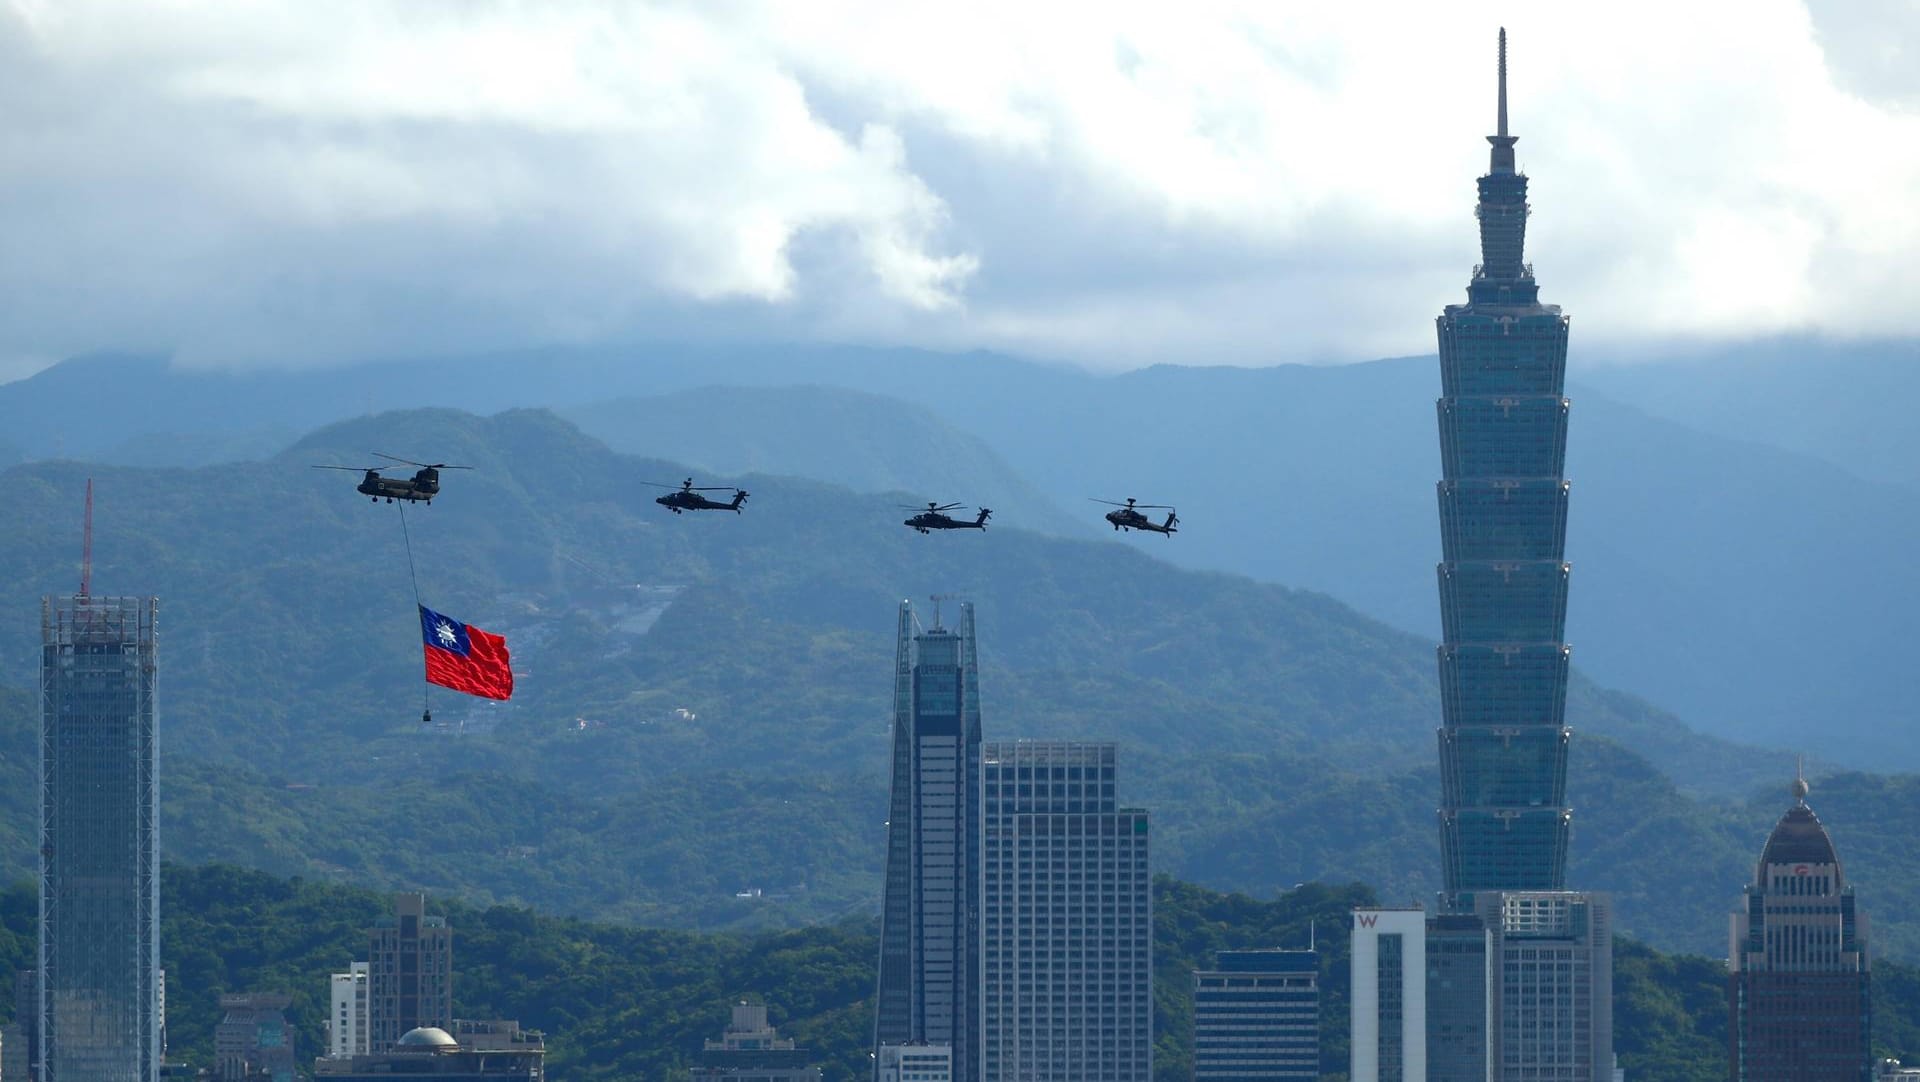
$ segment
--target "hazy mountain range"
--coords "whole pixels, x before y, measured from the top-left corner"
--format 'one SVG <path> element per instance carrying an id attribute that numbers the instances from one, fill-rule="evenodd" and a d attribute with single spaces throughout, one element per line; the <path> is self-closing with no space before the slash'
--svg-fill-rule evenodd
<path id="1" fill-rule="evenodd" d="M 1435 367 L 1429 358 L 1325 368 L 1214 369 L 1164 367 L 1105 377 L 994 356 L 810 347 L 657 347 L 419 360 L 316 372 L 188 373 L 154 360 L 105 357 L 67 363 L 0 389 L 0 430 L 32 457 L 68 455 L 165 466 L 248 459 L 295 432 L 366 411 L 435 404 L 480 411 L 549 404 L 616 448 L 664 456 L 707 471 L 797 473 L 867 491 L 994 506 L 998 523 L 1079 537 L 1103 527 L 1089 497 L 1178 504 L 1186 527 L 1176 542 L 1138 538 L 1156 557 L 1327 592 L 1390 624 L 1431 638 L 1436 632 Z M 1701 730 L 1862 766 L 1920 767 L 1908 729 L 1920 671 L 1906 661 L 1907 629 L 1920 573 L 1904 556 L 1920 541 L 1920 490 L 1876 465 L 1901 453 L 1916 372 L 1910 346 L 1786 346 L 1766 351 L 1749 370 L 1721 356 L 1577 372 L 1569 467 L 1575 486 L 1568 554 L 1575 566 L 1569 633 L 1582 669 L 1677 713 Z M 1807 396 L 1825 372 L 1863 374 L 1829 396 Z"/>
<path id="2" fill-rule="evenodd" d="M 489 419 L 434 409 L 383 414 L 324 427 L 268 462 L 163 469 L 49 461 L 0 470 L 0 497 L 11 510 L 1 560 L 0 683 L 31 686 L 38 596 L 72 589 L 79 492 L 89 474 L 99 482 L 96 588 L 161 594 L 167 756 L 166 849 L 175 860 L 237 860 L 278 871 L 537 903 L 566 912 L 698 925 L 785 923 L 871 909 L 877 879 L 892 611 L 899 597 L 963 591 L 979 603 L 990 735 L 1106 737 L 1121 742 L 1124 797 L 1155 809 L 1158 865 L 1202 882 L 1263 892 L 1312 878 L 1365 879 L 1392 899 L 1423 897 L 1435 887 L 1433 730 L 1438 718 L 1430 641 L 1371 620 L 1326 595 L 1175 567 L 1157 558 L 1189 538 L 1055 538 L 999 524 L 983 535 L 919 537 L 900 527 L 902 492 L 868 495 L 801 477 L 715 475 L 754 491 L 746 515 L 668 516 L 640 480 L 681 476 L 690 464 L 618 454 L 547 412 L 518 410 Z M 1713 951 L 1749 862 L 1782 804 L 1787 755 L 1706 737 L 1634 697 L 1578 682 L 1573 695 L 1576 882 L 1620 893 L 1622 928 L 1656 943 Z M 422 446 L 480 468 L 449 477 L 443 498 L 405 517 L 425 600 L 511 638 L 522 683 L 514 703 L 499 707 L 438 695 L 433 730 L 419 725 L 419 645 L 399 509 L 355 496 L 352 476 L 306 469 L 308 463 Z M 1833 818 L 1852 873 L 1870 887 L 1884 946 L 1915 953 L 1920 937 L 1897 913 L 1920 893 L 1902 844 L 1920 825 L 1920 783 L 1846 774 L 1818 780 L 1816 805 Z M 23 781 L 0 820 L 4 868 L 28 868 L 33 727 L 28 696 L 15 695 L 0 757 Z M 867 421 L 826 407 L 899 409 L 867 395 L 797 394 L 793 430 L 810 441 Z M 932 442 L 953 482 L 1016 483 L 976 442 L 945 433 Z M 869 447 L 875 477 L 915 476 L 914 445 Z M 767 430 L 779 410 L 735 411 Z M 645 403 L 639 413 L 625 439 L 645 443 Z"/>

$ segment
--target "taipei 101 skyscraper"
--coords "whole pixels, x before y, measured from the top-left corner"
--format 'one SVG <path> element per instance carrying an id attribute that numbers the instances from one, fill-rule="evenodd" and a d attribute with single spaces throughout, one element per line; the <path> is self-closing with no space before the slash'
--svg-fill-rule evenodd
<path id="1" fill-rule="evenodd" d="M 1444 479 L 1438 485 L 1443 557 L 1438 569 L 1443 635 L 1438 654 L 1444 713 L 1439 738 L 1443 793 L 1440 821 L 1445 895 L 1451 906 L 1471 906 L 1467 896 L 1484 891 L 1562 891 L 1570 820 L 1565 794 L 1568 730 L 1563 722 L 1570 652 L 1563 640 L 1569 575 L 1564 553 L 1569 487 L 1563 475 L 1569 404 L 1563 394 L 1569 323 L 1557 306 L 1540 304 L 1533 269 L 1523 258 L 1529 180 L 1515 170 L 1514 137 L 1508 133 L 1505 30 L 1500 35 L 1498 119 L 1489 172 L 1478 179 L 1481 260 L 1468 287 L 1468 304 L 1447 306 L 1437 323 L 1443 397 L 1437 402 Z"/>

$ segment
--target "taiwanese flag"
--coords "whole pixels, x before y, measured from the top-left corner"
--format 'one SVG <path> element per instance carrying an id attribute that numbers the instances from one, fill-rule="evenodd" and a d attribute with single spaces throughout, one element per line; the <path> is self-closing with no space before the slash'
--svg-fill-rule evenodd
<path id="1" fill-rule="evenodd" d="M 503 700 L 511 698 L 513 681 L 506 639 L 434 612 L 423 605 L 419 607 L 424 645 L 426 678 L 429 683 L 476 696 Z"/>

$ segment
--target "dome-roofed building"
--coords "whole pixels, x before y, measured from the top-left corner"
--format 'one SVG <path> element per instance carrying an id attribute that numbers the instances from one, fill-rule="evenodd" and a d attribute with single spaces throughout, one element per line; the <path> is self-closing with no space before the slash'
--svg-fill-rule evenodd
<path id="1" fill-rule="evenodd" d="M 1798 773 L 1791 789 L 1794 801 L 1770 833 L 1739 911 L 1732 915 L 1729 960 L 1729 1052 L 1732 1078 L 1738 1082 L 1857 1082 L 1871 1077 L 1868 933 L 1866 915 L 1858 910 L 1829 832 L 1805 801 L 1810 788 Z"/>
<path id="2" fill-rule="evenodd" d="M 446 1031 L 437 1027 L 418 1027 L 403 1034 L 397 1043 L 400 1048 L 420 1050 L 446 1050 L 458 1048 L 458 1042 Z"/>
<path id="3" fill-rule="evenodd" d="M 453 1032 L 434 1026 L 415 1027 L 402 1034 L 396 1042 L 380 1053 L 321 1058 L 313 1062 L 315 1082 L 392 1082 L 397 1077 L 417 1078 L 427 1082 L 544 1082 L 544 1039 L 539 1032 L 522 1030 L 515 1021 L 452 1021 Z"/>

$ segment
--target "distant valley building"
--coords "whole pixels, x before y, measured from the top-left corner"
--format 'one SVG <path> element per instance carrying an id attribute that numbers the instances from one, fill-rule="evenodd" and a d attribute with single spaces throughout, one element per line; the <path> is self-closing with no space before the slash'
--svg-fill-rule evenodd
<path id="1" fill-rule="evenodd" d="M 367 969 L 367 1050 L 374 1053 L 384 1052 L 410 1031 L 423 1028 L 446 1030 L 452 1026 L 452 930 L 441 917 L 426 915 L 424 894 L 410 892 L 395 895 L 393 915 L 371 931 Z"/>
<path id="2" fill-rule="evenodd" d="M 963 602 L 957 630 L 942 626 L 937 608 L 932 628 L 920 629 L 911 603 L 902 602 L 898 614 L 890 779 L 874 1054 L 884 1045 L 935 1044 L 951 1047 L 955 1078 L 978 1082 L 981 1023 L 981 854 L 980 771 L 981 723 L 973 607 Z"/>
<path id="3" fill-rule="evenodd" d="M 1311 950 L 1250 950 L 1218 952 L 1213 969 L 1194 972 L 1194 1082 L 1309 1082 L 1320 1078 L 1318 952 Z"/>
<path id="4" fill-rule="evenodd" d="M 796 1047 L 793 1040 L 780 1037 L 768 1021 L 767 1008 L 764 1004 L 742 1001 L 732 1006 L 732 1018 L 721 1039 L 705 1041 L 698 1066 L 691 1071 L 692 1078 L 701 1082 L 819 1082 L 822 1071 L 811 1063 L 808 1051 Z"/>
<path id="5" fill-rule="evenodd" d="M 215 1062 L 213 1076 L 216 1082 L 296 1082 L 296 1061 L 292 1032 L 283 1013 L 291 1003 L 291 997 L 283 993 L 247 993 L 222 995 L 219 1002 L 224 1013 L 214 1032 Z"/>
<path id="6" fill-rule="evenodd" d="M 385 1051 L 343 1058 L 322 1058 L 314 1061 L 314 1082 L 392 1082 L 397 1077 L 443 1082 L 544 1082 L 544 1041 L 540 1033 L 520 1030 L 516 1022 L 457 1022 L 458 1037 L 439 1027 L 423 1027 L 408 1031 Z"/>
<path id="7" fill-rule="evenodd" d="M 368 962 L 350 962 L 349 972 L 331 974 L 329 993 L 330 1008 L 327 1023 L 327 1055 L 337 1057 L 369 1052 Z"/>
<path id="8" fill-rule="evenodd" d="M 1117 803 L 1115 749 L 1111 743 L 1024 741 L 986 744 L 984 755 L 985 817 L 984 883 L 984 1082 L 1149 1082 L 1152 1076 L 1152 927 L 1148 813 Z"/>
<path id="9" fill-rule="evenodd" d="M 1793 788 L 1794 802 L 1771 831 L 1739 910 L 1732 915 L 1728 969 L 1730 1077 L 1736 1082 L 1857 1082 L 1875 1070 L 1870 1047 L 1870 987 L 1867 916 L 1858 909 L 1829 834 L 1806 803 L 1807 783 L 1797 778 Z"/>

